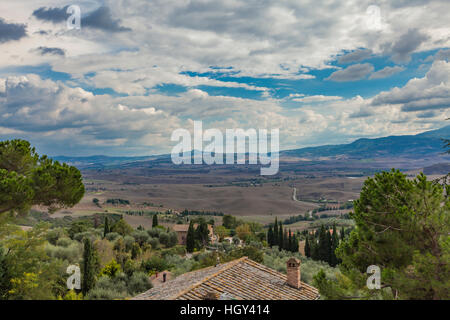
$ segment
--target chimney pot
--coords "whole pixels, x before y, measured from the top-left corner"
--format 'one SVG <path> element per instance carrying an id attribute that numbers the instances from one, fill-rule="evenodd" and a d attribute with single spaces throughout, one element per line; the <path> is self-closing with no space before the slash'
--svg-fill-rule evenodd
<path id="1" fill-rule="evenodd" d="M 299 289 L 301 286 L 301 277 L 300 266 L 301 262 L 297 259 L 292 257 L 287 262 L 287 284 L 292 287 Z"/>

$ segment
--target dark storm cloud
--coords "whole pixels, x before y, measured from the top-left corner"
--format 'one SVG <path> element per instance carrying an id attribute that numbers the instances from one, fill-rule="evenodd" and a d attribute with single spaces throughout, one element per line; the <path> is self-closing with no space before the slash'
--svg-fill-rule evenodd
<path id="1" fill-rule="evenodd" d="M 338 58 L 338 63 L 343 64 L 351 63 L 356 62 L 362 61 L 367 59 L 370 58 L 371 54 L 371 50 L 361 49 L 362 50 L 357 50 L 353 52 L 346 54 Z"/>
<path id="2" fill-rule="evenodd" d="M 329 80 L 338 82 L 355 81 L 360 80 L 366 77 L 370 73 L 375 69 L 369 62 L 364 64 L 356 64 L 350 66 L 345 69 L 336 71 L 324 80 Z"/>
<path id="3" fill-rule="evenodd" d="M 65 56 L 65 51 L 62 49 L 54 47 L 41 47 L 43 46 L 36 48 L 36 50 L 39 54 L 44 55 L 56 55 Z"/>
<path id="4" fill-rule="evenodd" d="M 14 40 L 18 40 L 26 36 L 26 25 L 24 24 L 6 23 L 1 17 L 0 20 L 0 43 L 4 43 L 5 42 Z"/>

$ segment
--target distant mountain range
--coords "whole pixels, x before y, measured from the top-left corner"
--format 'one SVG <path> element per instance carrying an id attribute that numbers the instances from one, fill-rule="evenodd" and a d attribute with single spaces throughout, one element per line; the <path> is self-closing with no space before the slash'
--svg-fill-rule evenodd
<path id="1" fill-rule="evenodd" d="M 448 162 L 450 156 L 444 155 L 443 143 L 442 138 L 450 138 L 450 125 L 440 129 L 429 131 L 414 135 L 391 136 L 371 139 L 367 138 L 356 139 L 353 143 L 337 145 L 328 145 L 280 151 L 280 160 L 291 158 L 298 158 L 311 161 L 354 159 L 378 159 L 382 161 L 382 159 L 410 159 L 415 161 L 426 158 L 428 160 L 422 164 L 426 166 L 437 163 Z M 135 163 L 148 163 L 158 164 L 170 162 L 170 154 L 160 155 L 134 157 L 112 157 L 99 155 L 83 157 L 73 157 L 61 156 L 53 157 L 53 159 L 63 162 L 67 162 L 80 168 L 99 168 L 125 166 L 131 166 Z"/>
<path id="2" fill-rule="evenodd" d="M 289 150 L 280 152 L 281 157 L 304 157 L 308 158 L 329 157 L 336 157 L 341 156 L 359 159 L 368 159 L 388 157 L 390 158 L 397 157 L 409 158 L 411 157 L 416 158 L 422 156 L 428 156 L 435 154 L 444 153 L 442 138 L 450 138 L 450 125 L 440 129 L 421 133 L 416 135 L 391 136 L 371 139 L 363 138 L 356 140 L 350 144 L 330 145 Z"/>

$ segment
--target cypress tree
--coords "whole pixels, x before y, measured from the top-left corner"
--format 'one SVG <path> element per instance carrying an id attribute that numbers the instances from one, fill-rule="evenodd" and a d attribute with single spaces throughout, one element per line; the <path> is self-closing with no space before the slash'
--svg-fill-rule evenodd
<path id="1" fill-rule="evenodd" d="M 336 226 L 334 223 L 333 228 L 333 232 L 331 242 L 331 254 L 330 265 L 334 267 L 335 266 L 339 263 L 338 259 L 335 252 L 339 244 L 339 239 L 337 235 Z"/>
<path id="2" fill-rule="evenodd" d="M 273 231 L 272 226 L 270 226 L 267 234 L 267 241 L 269 246 L 272 247 L 273 245 Z"/>
<path id="3" fill-rule="evenodd" d="M 195 247 L 195 232 L 193 224 L 193 221 L 191 221 L 189 225 L 189 226 L 186 238 L 186 248 L 187 252 L 193 252 Z"/>
<path id="4" fill-rule="evenodd" d="M 283 238 L 284 238 L 283 229 L 281 221 L 279 222 L 278 235 L 278 239 L 279 237 L 278 242 L 280 252 L 284 247 L 284 243 Z"/>
<path id="5" fill-rule="evenodd" d="M 317 238 L 313 237 L 312 240 L 311 244 L 310 242 L 311 254 L 311 258 L 314 260 L 320 260 L 319 250 L 319 246 L 317 242 Z"/>
<path id="6" fill-rule="evenodd" d="M 289 247 L 289 243 L 287 230 L 285 228 L 283 235 L 283 247 L 284 249 L 289 251 L 290 250 Z"/>
<path id="7" fill-rule="evenodd" d="M 104 232 L 103 237 L 106 237 L 107 234 L 110 233 L 110 229 L 109 224 L 108 217 L 105 217 L 104 228 Z"/>
<path id="8" fill-rule="evenodd" d="M 279 238 L 278 225 L 277 218 L 276 216 L 274 225 L 273 240 L 273 245 L 279 245 Z"/>
<path id="9" fill-rule="evenodd" d="M 158 226 L 158 221 L 157 214 L 155 214 L 153 215 L 152 228 L 153 228 L 157 226 Z"/>
<path id="10" fill-rule="evenodd" d="M 327 242 L 327 233 L 326 233 L 324 225 L 322 225 L 319 232 L 319 239 L 317 257 L 320 260 L 327 262 L 329 257 L 329 253 L 330 249 Z"/>
<path id="11" fill-rule="evenodd" d="M 94 248 L 91 243 L 90 239 L 86 238 L 84 240 L 83 263 L 83 271 L 82 288 L 82 292 L 84 296 L 94 287 L 95 283 L 95 274 L 96 262 Z"/>
<path id="12" fill-rule="evenodd" d="M 291 230 L 289 228 L 288 235 L 288 246 L 287 250 L 291 251 L 292 252 L 294 251 L 293 244 L 293 242 L 291 234 Z"/>
<path id="13" fill-rule="evenodd" d="M 344 226 L 342 226 L 340 236 L 342 241 L 343 240 L 344 240 L 345 235 L 344 234 Z"/>
<path id="14" fill-rule="evenodd" d="M 330 264 L 332 259 L 332 238 L 329 230 L 327 230 L 326 235 L 326 241 L 327 253 L 326 260 L 324 260 Z"/>
<path id="15" fill-rule="evenodd" d="M 207 223 L 203 220 L 202 219 L 195 232 L 195 234 L 196 238 L 203 247 L 209 243 L 209 232 Z"/>
<path id="16" fill-rule="evenodd" d="M 311 250 L 309 242 L 309 235 L 306 236 L 305 245 L 304 252 L 306 257 L 311 257 Z"/>

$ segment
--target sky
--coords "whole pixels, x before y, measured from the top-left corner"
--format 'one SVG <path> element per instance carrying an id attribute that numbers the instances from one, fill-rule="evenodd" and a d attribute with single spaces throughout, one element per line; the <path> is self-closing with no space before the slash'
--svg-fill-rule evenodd
<path id="1" fill-rule="evenodd" d="M 104 155 L 131 156 L 169 153 L 175 143 L 169 140 L 173 131 L 182 127 L 192 131 L 194 121 L 203 121 L 203 129 L 280 129 L 280 150 L 319 145 L 348 143 L 360 137 L 374 138 L 391 135 L 413 134 L 446 126 L 450 111 L 450 2 L 446 0 L 425 1 L 421 0 L 336 0 L 273 0 L 103 0 L 60 1 L 52 0 L 0 1 L 0 140 L 19 138 L 29 140 L 41 154 L 73 156 Z M 81 10 L 81 29 L 68 29 L 67 7 L 77 5 Z"/>

